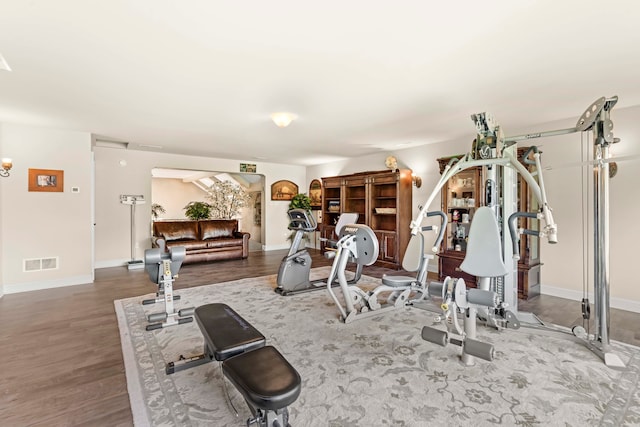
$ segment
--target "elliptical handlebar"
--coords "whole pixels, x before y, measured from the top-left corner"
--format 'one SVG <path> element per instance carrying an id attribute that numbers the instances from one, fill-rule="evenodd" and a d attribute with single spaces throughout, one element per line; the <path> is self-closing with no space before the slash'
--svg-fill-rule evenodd
<path id="1" fill-rule="evenodd" d="M 306 232 L 312 232 L 316 230 L 317 224 L 310 212 L 304 209 L 296 208 L 288 211 L 289 221 L 288 229 L 292 231 L 296 231 L 300 230 Z"/>

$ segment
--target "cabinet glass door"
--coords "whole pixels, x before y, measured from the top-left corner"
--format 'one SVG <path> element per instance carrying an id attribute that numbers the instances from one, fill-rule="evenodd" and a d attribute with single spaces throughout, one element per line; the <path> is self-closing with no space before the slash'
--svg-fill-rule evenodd
<path id="1" fill-rule="evenodd" d="M 462 171 L 451 178 L 445 188 L 446 193 L 444 210 L 447 214 L 448 220 L 446 234 L 445 249 L 455 251 L 466 251 L 467 240 L 472 219 L 475 211 L 480 202 L 479 198 L 478 183 L 478 170 L 472 169 L 473 170 Z"/>

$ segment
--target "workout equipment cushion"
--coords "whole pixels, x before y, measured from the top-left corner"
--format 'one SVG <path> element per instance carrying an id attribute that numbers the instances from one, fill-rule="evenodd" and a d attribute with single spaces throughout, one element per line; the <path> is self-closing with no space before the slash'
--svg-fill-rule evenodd
<path id="1" fill-rule="evenodd" d="M 161 237 L 166 241 L 185 240 L 198 240 L 199 235 L 198 232 L 198 223 L 194 221 L 173 221 L 169 222 L 155 221 L 153 225 L 154 227 L 154 236 Z"/>
<path id="2" fill-rule="evenodd" d="M 264 336 L 226 304 L 218 303 L 214 303 L 196 307 L 194 315 L 195 319 L 200 328 L 207 347 L 216 361 L 222 361 L 238 354 L 256 349 L 264 346 L 266 340 Z"/>
<path id="3" fill-rule="evenodd" d="M 297 399 L 301 390 L 301 378 L 299 374 L 279 352 L 273 346 L 266 346 L 259 349 L 233 357 L 225 361 L 222 366 L 225 375 L 243 395 L 247 401 L 255 407 L 268 410 L 276 410 L 287 407 Z"/>
<path id="4" fill-rule="evenodd" d="M 237 231 L 237 220 L 202 220 L 198 222 L 200 229 L 200 235 L 202 240 L 221 238 L 227 238 L 234 237 L 234 232 Z"/>

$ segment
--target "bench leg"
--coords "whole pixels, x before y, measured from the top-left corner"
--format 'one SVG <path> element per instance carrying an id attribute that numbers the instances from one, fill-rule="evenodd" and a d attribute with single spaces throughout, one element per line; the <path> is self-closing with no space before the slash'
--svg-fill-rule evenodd
<path id="1" fill-rule="evenodd" d="M 186 358 L 183 356 L 181 354 L 179 360 L 172 362 L 167 363 L 165 367 L 165 371 L 167 375 L 173 374 L 173 373 L 185 370 L 204 364 L 208 363 L 214 360 L 212 353 L 207 347 L 205 343 L 203 353 L 198 355 L 193 356 Z"/>
<path id="2" fill-rule="evenodd" d="M 165 369 L 167 375 L 172 374 L 176 372 L 188 369 L 210 362 L 214 359 L 212 357 L 205 354 L 201 354 L 199 355 L 190 357 L 190 358 L 181 358 L 177 361 L 167 363 Z"/>
<path id="3" fill-rule="evenodd" d="M 266 410 L 258 409 L 256 410 L 247 402 L 255 417 L 247 420 L 247 427 L 255 424 L 260 427 L 290 427 L 288 422 L 289 416 L 287 407 L 276 410 Z"/>

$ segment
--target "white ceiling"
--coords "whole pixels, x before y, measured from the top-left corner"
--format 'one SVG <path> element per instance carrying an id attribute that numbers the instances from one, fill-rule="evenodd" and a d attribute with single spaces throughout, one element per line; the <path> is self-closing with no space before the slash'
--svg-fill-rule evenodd
<path id="1" fill-rule="evenodd" d="M 636 76 L 640 68 L 640 1 L 551 0 L 367 1 L 326 1 L 274 0 L 267 2 L 195 0 L 2 0 L 0 7 L 0 51 L 13 71 L 0 71 L 0 122 L 31 124 L 91 132 L 105 139 L 129 142 L 129 147 L 185 154 L 308 165 L 463 137 L 473 138 L 475 132 L 469 114 L 490 110 L 507 131 L 558 119 L 571 118 L 572 124 L 590 103 L 601 96 L 619 95 L 618 109 L 640 104 L 640 85 Z M 300 116 L 289 128 L 279 129 L 269 119 L 270 113 L 285 110 Z"/>

